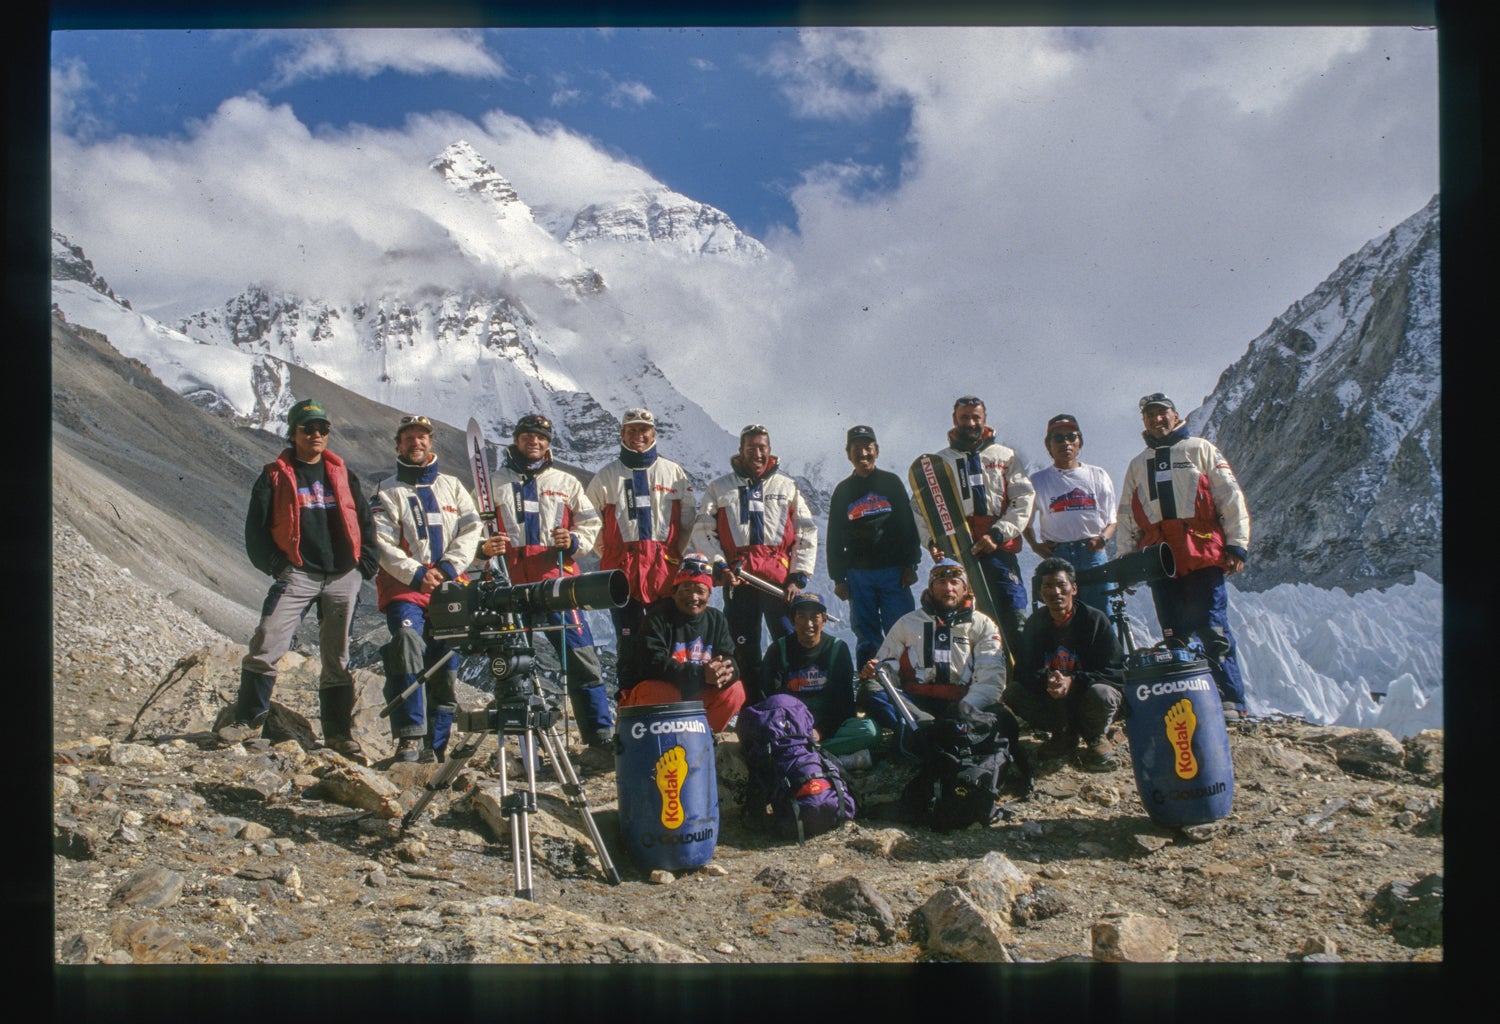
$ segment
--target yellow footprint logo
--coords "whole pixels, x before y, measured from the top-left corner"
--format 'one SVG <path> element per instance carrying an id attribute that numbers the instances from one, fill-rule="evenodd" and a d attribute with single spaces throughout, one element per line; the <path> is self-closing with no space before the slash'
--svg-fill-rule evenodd
<path id="1" fill-rule="evenodd" d="M 664 752 L 656 763 L 656 784 L 662 795 L 661 821 L 665 828 L 674 829 L 682 825 L 685 819 L 685 812 L 680 799 L 682 787 L 688 773 L 686 751 L 680 744 Z"/>
<path id="2" fill-rule="evenodd" d="M 1192 750 L 1191 740 L 1198 723 L 1190 700 L 1184 697 L 1168 711 L 1164 718 L 1168 740 L 1175 750 L 1174 769 L 1177 775 L 1184 780 L 1195 778 L 1200 767 Z"/>

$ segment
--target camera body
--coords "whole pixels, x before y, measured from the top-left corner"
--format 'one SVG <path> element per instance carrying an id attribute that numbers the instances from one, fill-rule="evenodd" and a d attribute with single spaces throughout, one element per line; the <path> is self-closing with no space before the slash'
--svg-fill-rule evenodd
<path id="1" fill-rule="evenodd" d="M 432 593 L 426 613 L 431 637 L 463 653 L 488 656 L 497 697 L 522 696 L 539 691 L 531 673 L 536 663 L 529 636 L 536 628 L 558 628 L 533 624 L 542 616 L 556 612 L 624 607 L 629 598 L 629 582 L 623 571 L 613 570 L 555 578 L 518 586 L 496 580 L 446 581 Z"/>

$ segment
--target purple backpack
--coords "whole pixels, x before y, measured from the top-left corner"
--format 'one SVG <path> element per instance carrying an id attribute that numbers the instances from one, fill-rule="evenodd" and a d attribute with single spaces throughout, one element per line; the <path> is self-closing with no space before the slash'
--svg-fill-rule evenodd
<path id="1" fill-rule="evenodd" d="M 756 826 L 799 841 L 826 832 L 855 817 L 856 801 L 836 762 L 819 750 L 812 738 L 814 719 L 804 702 L 788 694 L 774 694 L 759 703 L 740 709 L 736 730 L 750 774 L 744 806 L 747 819 Z"/>

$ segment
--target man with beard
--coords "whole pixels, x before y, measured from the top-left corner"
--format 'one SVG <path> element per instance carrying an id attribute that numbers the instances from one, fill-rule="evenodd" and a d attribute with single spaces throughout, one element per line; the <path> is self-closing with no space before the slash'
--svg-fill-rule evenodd
<path id="1" fill-rule="evenodd" d="M 1117 637 L 1105 614 L 1079 600 L 1074 567 L 1063 558 L 1045 558 L 1036 570 L 1044 607 L 1029 617 L 1024 629 L 1014 682 L 1005 690 L 1005 701 L 1019 718 L 1052 734 L 1039 751 L 1042 758 L 1069 758 L 1073 753 L 1081 736 L 1085 740 L 1084 768 L 1106 771 L 1117 766 L 1108 732 L 1123 702 L 1123 657 Z"/>
<path id="2" fill-rule="evenodd" d="M 603 518 L 597 549 L 602 570 L 622 570 L 629 580 L 630 597 L 626 607 L 610 610 L 616 633 L 619 690 L 627 690 L 637 681 L 631 677 L 636 660 L 632 650 L 646 605 L 671 595 L 674 572 L 692 530 L 696 515 L 696 500 L 691 483 L 681 465 L 658 455 L 655 416 L 646 408 L 627 409 L 622 421 L 620 458 L 598 471 L 584 492 Z"/>
<path id="3" fill-rule="evenodd" d="M 575 558 L 591 551 L 599 532 L 601 519 L 576 478 L 552 464 L 553 425 L 547 417 L 532 412 L 519 418 L 512 443 L 502 451 L 500 466 L 491 479 L 496 503 L 496 531 L 480 545 L 485 557 L 503 556 L 513 586 L 580 574 Z M 566 667 L 568 690 L 583 741 L 596 750 L 609 751 L 614 737 L 614 723 L 598 657 L 588 625 L 577 609 L 540 615 L 530 625 L 562 625 L 568 628 L 543 632 Z"/>
<path id="4" fill-rule="evenodd" d="M 763 658 L 761 688 L 764 694 L 786 693 L 806 704 L 814 719 L 814 739 L 826 753 L 839 757 L 842 764 L 851 769 L 870 767 L 870 755 L 850 756 L 879 745 L 880 730 L 870 719 L 857 717 L 854 666 L 849 650 L 844 641 L 823 632 L 827 621 L 827 607 L 820 595 L 804 591 L 791 601 L 793 634 L 771 642 Z"/>
<path id="5" fill-rule="evenodd" d="M 972 552 L 979 560 L 1008 650 L 1014 657 L 1029 604 L 1027 589 L 1023 584 L 1016 555 L 1021 546 L 1023 531 L 1032 516 L 1035 492 L 1016 451 L 997 442 L 993 429 L 986 424 L 986 405 L 975 395 L 957 398 L 952 414 L 953 428 L 948 432 L 949 445 L 936 455 L 954 468 L 963 508 L 973 542 Z M 943 556 L 933 541 L 919 506 L 913 508 L 920 539 L 935 561 Z"/>
<path id="6" fill-rule="evenodd" d="M 1227 618 L 1226 577 L 1244 570 L 1250 536 L 1250 520 L 1245 497 L 1227 460 L 1210 441 L 1190 436 L 1170 397 L 1158 391 L 1139 400 L 1146 449 L 1129 464 L 1122 489 L 1117 538 L 1117 558 L 1158 543 L 1168 543 L 1175 560 L 1176 576 L 1149 584 L 1163 636 L 1185 643 L 1194 635 L 1200 640 L 1224 705 L 1226 720 L 1233 721 L 1245 716 L 1245 688 Z"/>
<path id="7" fill-rule="evenodd" d="M 896 731 L 901 746 L 902 719 L 875 674 L 882 663 L 895 670 L 897 686 L 922 721 L 944 713 L 946 705 L 962 701 L 986 711 L 1001 703 L 1005 661 L 1002 636 L 997 624 L 975 608 L 964 568 L 950 559 L 939 559 L 930 572 L 928 588 L 921 595 L 919 607 L 901 618 L 890 630 L 875 657 L 861 666 L 862 702 L 875 723 Z"/>
<path id="8" fill-rule="evenodd" d="M 443 759 L 457 706 L 456 688 L 459 654 L 426 636 L 426 614 L 432 593 L 444 582 L 458 579 L 473 559 L 483 528 L 473 497 L 455 476 L 438 472 L 431 421 L 426 416 L 402 416 L 395 436 L 397 472 L 379 483 L 372 503 L 381 568 L 376 577 L 378 609 L 385 614 L 392 639 L 383 649 L 386 677 L 384 696 L 388 703 L 410 688 L 425 671 L 443 661 L 444 667 L 431 673 L 424 687 L 417 687 L 390 714 L 392 736 L 397 739 L 396 762 Z"/>
<path id="9" fill-rule="evenodd" d="M 853 629 L 857 640 L 857 658 L 861 663 L 874 655 L 886 633 L 900 617 L 916 608 L 910 587 L 916 582 L 921 551 L 910 496 L 898 475 L 875 467 L 879 449 L 873 429 L 859 424 L 846 434 L 846 453 L 854 472 L 835 487 L 830 503 L 827 536 L 828 571 L 837 597 L 850 603 Z"/>
<path id="10" fill-rule="evenodd" d="M 694 553 L 683 557 L 674 578 L 672 595 L 649 605 L 640 628 L 639 642 L 635 646 L 637 664 L 633 672 L 639 681 L 622 696 L 621 706 L 632 706 L 701 700 L 711 731 L 721 733 L 746 702 L 746 690 L 736 676 L 736 666 L 730 654 L 735 644 L 725 614 L 709 606 L 713 584 L 712 567 L 706 556 Z"/>
<path id="11" fill-rule="evenodd" d="M 707 489 L 693 532 L 693 547 L 711 557 L 717 579 L 725 589 L 725 613 L 735 640 L 735 659 L 751 702 L 760 701 L 761 623 L 765 621 L 774 640 L 791 632 L 788 602 L 806 587 L 814 566 L 818 540 L 817 525 L 793 478 L 778 471 L 779 460 L 771 453 L 768 428 L 754 423 L 740 431 L 740 450 L 731 460 L 732 471 L 714 480 Z M 774 595 L 740 580 L 734 570 L 743 568 L 782 590 Z"/>
<path id="12" fill-rule="evenodd" d="M 313 604 L 318 608 L 321 667 L 319 689 L 320 716 L 325 745 L 345 756 L 363 758 L 361 747 L 351 736 L 355 681 L 347 666 L 353 616 L 361 581 L 375 575 L 378 554 L 372 515 L 356 476 L 327 445 L 332 422 L 322 404 L 310 399 L 298 402 L 288 411 L 288 448 L 264 468 L 254 484 L 245 525 L 245 548 L 254 567 L 275 578 L 263 604 L 261 618 L 242 663 L 241 677 L 231 723 L 217 732 L 222 742 L 238 743 L 256 734 L 268 717 L 278 661 L 287 652 L 296 629 Z"/>
<path id="13" fill-rule="evenodd" d="M 1063 413 L 1048 420 L 1044 441 L 1054 464 L 1030 475 L 1036 494 L 1033 519 L 1026 527 L 1025 536 L 1032 550 L 1043 559 L 1056 558 L 1066 559 L 1075 571 L 1105 564 L 1106 546 L 1116 529 L 1117 501 L 1113 483 L 1105 469 L 1082 462 L 1079 457 L 1083 443 L 1082 432 L 1074 415 Z M 1099 583 L 1079 587 L 1079 599 L 1102 612 L 1108 614 L 1108 584 Z M 1032 601 L 1040 600 L 1039 577 L 1033 574 Z"/>

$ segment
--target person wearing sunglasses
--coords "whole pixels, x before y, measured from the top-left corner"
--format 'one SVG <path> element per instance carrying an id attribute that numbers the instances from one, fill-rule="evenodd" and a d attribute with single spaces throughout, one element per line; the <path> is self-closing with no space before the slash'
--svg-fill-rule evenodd
<path id="1" fill-rule="evenodd" d="M 619 690 L 627 690 L 637 681 L 631 674 L 637 660 L 632 653 L 646 605 L 672 595 L 674 574 L 695 522 L 697 505 L 693 486 L 682 466 L 658 453 L 655 415 L 647 408 L 626 409 L 621 424 L 619 458 L 598 470 L 584 492 L 603 518 L 597 546 L 600 570 L 621 570 L 629 580 L 630 596 L 625 607 L 610 610 L 616 636 Z"/>
<path id="2" fill-rule="evenodd" d="M 457 707 L 458 653 L 426 636 L 426 616 L 432 593 L 444 582 L 459 579 L 474 558 L 483 530 L 476 503 L 458 477 L 439 472 L 432 421 L 424 415 L 401 416 L 395 435 L 396 473 L 379 482 L 372 502 L 381 567 L 376 577 L 377 609 L 385 614 L 392 640 L 381 648 L 386 677 L 384 695 L 388 703 L 404 692 L 433 665 L 446 662 L 390 713 L 391 734 L 396 741 L 395 762 L 443 760 Z"/>
<path id="3" fill-rule="evenodd" d="M 1030 603 L 1028 591 L 1022 580 L 1017 557 L 1033 508 L 1036 493 L 1016 450 L 997 442 L 994 430 L 987 424 L 985 403 L 975 395 L 959 397 L 954 404 L 947 446 L 936 454 L 954 468 L 965 516 L 973 539 L 973 553 L 979 560 L 1008 650 L 1014 658 Z M 920 540 L 936 561 L 943 555 L 934 543 L 920 507 L 913 507 Z"/>
<path id="4" fill-rule="evenodd" d="M 319 705 L 324 744 L 342 755 L 363 760 L 363 750 L 350 734 L 356 693 L 348 660 L 353 614 L 361 582 L 375 575 L 378 555 L 373 518 L 356 474 L 327 446 L 332 422 L 323 404 L 309 398 L 294 404 L 288 412 L 288 447 L 263 468 L 253 487 L 245 527 L 246 552 L 254 566 L 274 579 L 263 603 L 261 617 L 241 666 L 241 678 L 230 722 L 217 731 L 222 743 L 239 743 L 260 733 L 269 715 L 278 662 L 289 649 L 295 630 L 313 605 L 318 608 L 320 658 Z"/>
<path id="5" fill-rule="evenodd" d="M 1077 571 L 1103 564 L 1107 559 L 1105 547 L 1116 531 L 1117 498 L 1112 480 L 1105 469 L 1082 462 L 1079 457 L 1083 444 L 1081 429 L 1073 414 L 1063 413 L 1049 419 L 1043 439 L 1054 464 L 1029 475 L 1037 496 L 1032 520 L 1024 533 L 1031 550 L 1044 559 L 1063 558 Z M 1108 615 L 1108 584 L 1079 585 L 1078 600 Z M 1040 576 L 1033 574 L 1032 604 L 1041 606 Z"/>
<path id="6" fill-rule="evenodd" d="M 739 451 L 731 458 L 731 472 L 711 481 L 700 506 L 692 537 L 692 547 L 711 558 L 717 581 L 725 588 L 724 611 L 736 641 L 735 659 L 751 704 L 761 700 L 762 619 L 774 640 L 793 632 L 789 604 L 807 585 L 814 568 L 819 536 L 816 522 L 793 477 L 779 471 L 779 460 L 772 453 L 767 427 L 752 423 L 741 430 Z M 782 591 L 777 595 L 742 581 L 736 571 L 747 570 Z"/>
<path id="7" fill-rule="evenodd" d="M 859 699 L 871 719 L 896 733 L 896 749 L 911 752 L 913 738 L 905 735 L 903 719 L 876 676 L 882 665 L 894 673 L 896 685 L 912 707 L 920 726 L 945 713 L 946 706 L 961 701 L 985 711 L 1008 715 L 1000 704 L 1006 675 L 1004 651 L 1000 627 L 974 606 L 973 594 L 963 567 L 953 560 L 940 558 L 930 571 L 928 583 L 916 609 L 899 619 L 886 636 L 876 655 L 861 666 L 859 676 L 862 681 Z"/>
<path id="8" fill-rule="evenodd" d="M 1118 558 L 1158 543 L 1168 543 L 1175 561 L 1176 575 L 1149 583 L 1163 636 L 1184 643 L 1197 636 L 1219 689 L 1227 721 L 1239 720 L 1246 712 L 1244 683 L 1228 621 L 1226 577 L 1244 570 L 1250 538 L 1250 518 L 1246 499 L 1226 457 L 1207 439 L 1191 436 L 1172 399 L 1160 391 L 1139 399 L 1146 448 L 1130 462 L 1123 482 L 1116 540 Z"/>
<path id="9" fill-rule="evenodd" d="M 500 452 L 500 464 L 491 476 L 497 516 L 495 532 L 483 541 L 480 550 L 485 557 L 504 556 L 511 583 L 516 586 L 580 573 L 576 560 L 594 550 L 602 520 L 577 478 L 552 461 L 553 422 L 545 415 L 528 412 L 516 422 L 512 443 Z M 589 623 L 578 609 L 540 614 L 534 625 L 564 626 L 542 632 L 565 666 L 568 692 L 580 733 L 597 764 L 613 754 L 614 719 Z"/>

